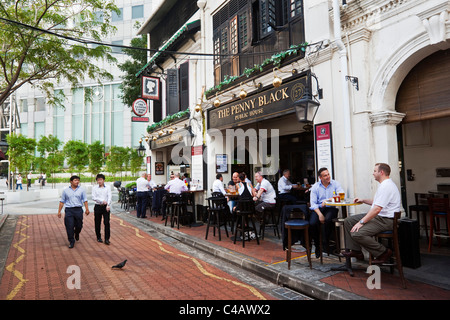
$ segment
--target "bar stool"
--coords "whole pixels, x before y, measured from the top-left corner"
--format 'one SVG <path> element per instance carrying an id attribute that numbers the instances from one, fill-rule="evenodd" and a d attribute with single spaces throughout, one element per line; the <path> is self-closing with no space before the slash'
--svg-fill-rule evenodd
<path id="1" fill-rule="evenodd" d="M 278 220 L 279 222 L 276 212 L 277 209 L 275 205 L 275 207 L 264 208 L 262 217 L 260 225 L 260 231 L 261 239 L 264 239 L 265 228 L 268 227 L 273 227 L 274 229 L 274 235 L 279 237 L 277 238 L 280 239 L 280 234 L 278 228 Z M 266 223 L 269 217 L 271 223 Z"/>
<path id="2" fill-rule="evenodd" d="M 383 239 L 388 239 L 389 247 L 391 247 L 394 252 L 395 259 L 391 258 L 391 262 L 382 264 L 382 266 L 389 266 L 392 274 L 395 266 L 399 273 L 403 288 L 406 289 L 406 282 L 404 276 L 399 247 L 398 232 L 398 221 L 400 218 L 401 212 L 395 212 L 394 216 L 393 229 L 379 233 L 375 237 L 380 240 Z M 369 254 L 369 264 L 371 264 L 373 258 L 371 254 Z"/>
<path id="3" fill-rule="evenodd" d="M 166 214 L 165 227 L 167 224 L 168 218 L 170 215 L 170 221 L 172 229 L 173 228 L 175 224 L 175 220 L 177 223 L 177 227 L 179 230 L 180 219 L 184 218 L 184 213 L 185 205 L 183 201 L 182 200 L 181 195 L 172 193 L 167 193 L 166 196 Z"/>
<path id="4" fill-rule="evenodd" d="M 437 218 L 436 229 L 434 236 L 436 236 L 438 240 L 438 244 L 440 248 L 440 237 L 449 238 L 450 222 L 450 215 L 449 198 L 435 198 L 433 197 L 428 199 L 429 210 L 430 218 L 430 235 L 429 239 L 428 252 L 431 252 L 433 238 L 434 222 L 435 218 Z M 447 224 L 447 235 L 443 234 L 440 230 L 440 218 L 446 218 Z"/>
<path id="5" fill-rule="evenodd" d="M 432 195 L 428 193 L 415 193 L 415 204 L 409 206 L 409 218 L 412 218 L 412 212 L 416 212 L 418 223 L 420 229 L 420 214 L 422 213 L 424 225 L 425 225 L 425 230 L 427 241 L 429 240 L 428 233 L 428 229 L 427 225 L 426 216 L 427 212 L 429 211 L 428 200 Z"/>
<path id="6" fill-rule="evenodd" d="M 228 219 L 227 220 L 228 213 L 227 215 L 229 209 L 227 203 L 226 198 L 222 197 L 211 197 L 207 199 L 208 203 L 208 219 L 206 231 L 205 240 L 207 240 L 208 235 L 209 231 L 209 227 L 212 226 L 213 228 L 213 234 L 215 237 L 215 233 L 216 227 L 218 231 L 219 241 L 221 241 L 221 237 L 220 226 L 224 226 L 227 237 L 229 237 L 227 228 L 226 224 Z"/>
<path id="7" fill-rule="evenodd" d="M 289 220 L 285 222 L 285 227 L 288 232 L 288 245 L 286 253 L 286 259 L 288 263 L 288 269 L 290 270 L 291 261 L 292 245 L 292 235 L 291 230 L 304 230 L 304 234 L 305 244 L 307 252 L 307 257 L 310 269 L 312 269 L 309 235 L 308 228 L 309 230 L 309 222 L 305 218 L 304 213 L 300 210 L 292 209 Z"/>
<path id="8" fill-rule="evenodd" d="M 255 212 L 255 208 L 254 203 L 252 199 L 239 199 L 237 203 L 236 216 L 235 232 L 234 239 L 234 245 L 238 236 L 238 231 L 240 231 L 242 238 L 242 244 L 245 248 L 245 233 L 247 233 L 247 241 L 250 241 L 250 231 L 253 231 L 255 233 L 255 237 L 258 245 L 260 244 L 259 241 L 254 219 Z M 249 225 L 249 221 L 251 220 L 253 227 L 252 229 Z"/>

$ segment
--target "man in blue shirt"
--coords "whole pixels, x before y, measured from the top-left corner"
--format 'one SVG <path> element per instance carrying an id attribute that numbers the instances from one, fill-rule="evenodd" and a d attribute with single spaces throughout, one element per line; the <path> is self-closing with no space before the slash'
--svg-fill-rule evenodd
<path id="1" fill-rule="evenodd" d="M 310 216 L 309 221 L 310 225 L 311 235 L 314 240 L 316 247 L 319 245 L 319 230 L 320 224 L 324 224 L 323 244 L 325 248 L 328 248 L 328 241 L 332 231 L 332 220 L 337 218 L 338 210 L 336 207 L 329 207 L 325 206 L 324 202 L 343 191 L 343 190 L 339 182 L 331 179 L 331 176 L 327 168 L 320 168 L 318 174 L 320 180 L 313 185 L 310 190 Z M 320 257 L 319 251 L 316 248 L 316 257 Z"/>
<path id="2" fill-rule="evenodd" d="M 64 221 L 69 242 L 69 249 L 74 247 L 75 240 L 79 241 L 79 234 L 81 231 L 83 223 L 83 204 L 85 207 L 85 211 L 86 217 L 90 213 L 89 211 L 86 193 L 85 189 L 79 186 L 80 181 L 80 177 L 76 176 L 72 176 L 70 179 L 70 187 L 63 189 L 58 211 L 58 218 L 61 218 L 61 210 L 65 205 L 65 214 Z"/>

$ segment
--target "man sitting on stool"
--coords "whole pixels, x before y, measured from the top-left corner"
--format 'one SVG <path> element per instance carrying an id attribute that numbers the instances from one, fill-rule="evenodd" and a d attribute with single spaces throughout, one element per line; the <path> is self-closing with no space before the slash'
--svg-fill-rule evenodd
<path id="1" fill-rule="evenodd" d="M 318 174 L 320 181 L 316 182 L 311 188 L 310 197 L 310 215 L 309 219 L 311 234 L 311 236 L 314 240 L 316 247 L 319 247 L 319 232 L 320 224 L 324 224 L 323 244 L 325 248 L 328 248 L 328 241 L 332 231 L 332 223 L 333 219 L 337 218 L 338 210 L 336 207 L 327 207 L 324 202 L 333 197 L 333 191 L 336 195 L 343 190 L 339 182 L 331 179 L 331 176 L 327 168 L 319 168 Z M 316 257 L 319 258 L 320 254 L 318 250 L 316 250 Z"/>
<path id="2" fill-rule="evenodd" d="M 278 184 L 278 190 L 279 194 L 278 197 L 282 200 L 286 201 L 290 204 L 295 204 L 298 199 L 293 195 L 289 192 L 293 189 L 297 188 L 297 184 L 291 184 L 293 183 L 289 180 L 290 176 L 290 170 L 286 169 L 284 170 L 283 171 L 283 176 L 279 179 Z"/>
<path id="3" fill-rule="evenodd" d="M 385 231 L 392 230 L 395 212 L 400 211 L 401 205 L 401 198 L 400 193 L 396 185 L 389 177 L 391 171 L 390 166 L 384 163 L 377 163 L 374 169 L 373 176 L 380 184 L 373 200 L 369 199 L 354 198 L 354 202 L 371 205 L 371 208 L 367 214 L 362 214 L 350 216 L 344 220 L 345 240 L 347 250 L 341 254 L 347 257 L 355 257 L 360 260 L 364 260 L 364 256 L 361 251 L 361 247 L 367 249 L 376 259 L 372 260 L 372 264 L 382 264 L 388 261 L 392 255 L 392 251 L 386 248 L 373 237 L 379 233 Z"/>

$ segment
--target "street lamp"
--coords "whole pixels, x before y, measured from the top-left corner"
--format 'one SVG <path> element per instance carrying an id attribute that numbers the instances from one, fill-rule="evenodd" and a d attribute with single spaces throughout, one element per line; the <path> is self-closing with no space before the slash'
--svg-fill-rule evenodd
<path id="1" fill-rule="evenodd" d="M 137 148 L 138 155 L 141 157 L 144 157 L 146 154 L 146 149 L 142 144 L 142 139 L 140 139 L 139 142 L 140 144 L 139 148 Z"/>
<path id="2" fill-rule="evenodd" d="M 297 119 L 300 123 L 305 123 L 304 130 L 308 131 L 312 131 L 312 125 L 320 104 L 312 95 L 310 91 L 311 91 L 311 87 L 306 82 L 306 91 L 304 95 L 298 100 L 294 102 L 294 109 L 296 113 Z M 318 81 L 315 75 L 311 74 L 311 76 L 315 78 L 317 83 L 319 98 L 320 100 L 322 97 L 322 90 L 319 86 Z"/>

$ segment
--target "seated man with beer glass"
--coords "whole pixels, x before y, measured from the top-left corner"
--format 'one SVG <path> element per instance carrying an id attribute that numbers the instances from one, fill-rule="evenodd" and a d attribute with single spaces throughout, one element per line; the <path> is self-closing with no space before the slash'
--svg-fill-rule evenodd
<path id="1" fill-rule="evenodd" d="M 310 190 L 310 214 L 309 219 L 311 235 L 317 248 L 319 245 L 319 230 L 320 224 L 324 224 L 323 242 L 324 248 L 328 248 L 329 243 L 329 238 L 331 234 L 333 225 L 332 223 L 333 219 L 337 218 L 339 208 L 326 206 L 325 202 L 332 198 L 340 193 L 344 192 L 339 182 L 330 178 L 331 176 L 327 168 L 320 168 L 318 172 L 319 181 L 312 186 Z M 320 257 L 319 250 L 316 250 L 316 258 Z"/>

